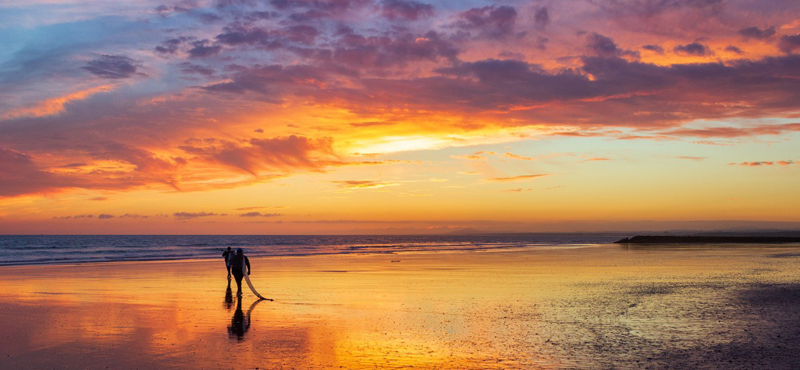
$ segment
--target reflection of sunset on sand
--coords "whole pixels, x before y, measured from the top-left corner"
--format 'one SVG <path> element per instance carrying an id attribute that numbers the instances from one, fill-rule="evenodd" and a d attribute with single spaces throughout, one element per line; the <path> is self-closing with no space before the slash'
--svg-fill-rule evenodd
<path id="1" fill-rule="evenodd" d="M 0 367 L 11 369 L 62 367 L 95 368 L 153 368 L 176 367 L 209 368 L 382 368 L 453 369 L 532 368 L 675 366 L 687 368 L 733 359 L 732 368 L 785 367 L 800 348 L 788 339 L 800 320 L 796 310 L 785 309 L 797 303 L 800 246 L 660 249 L 603 246 L 543 248 L 504 251 L 266 258 L 253 258 L 253 283 L 277 301 L 260 301 L 247 291 L 239 303 L 226 292 L 225 272 L 216 261 L 191 261 L 4 267 L 0 271 L 0 310 L 5 335 L 0 336 Z"/>

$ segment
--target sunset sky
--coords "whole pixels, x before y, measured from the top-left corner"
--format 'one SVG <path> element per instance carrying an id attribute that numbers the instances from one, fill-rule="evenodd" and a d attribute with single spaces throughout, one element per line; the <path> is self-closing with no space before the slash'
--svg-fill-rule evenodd
<path id="1" fill-rule="evenodd" d="M 792 0 L 569 0 L 565 1 L 253 0 L 114 1 L 110 0 L 5 0 L 0 3 L 0 234 L 185 234 L 447 233 L 467 229 L 498 232 L 632 230 L 683 228 L 788 227 L 800 225 L 800 2 Z"/>

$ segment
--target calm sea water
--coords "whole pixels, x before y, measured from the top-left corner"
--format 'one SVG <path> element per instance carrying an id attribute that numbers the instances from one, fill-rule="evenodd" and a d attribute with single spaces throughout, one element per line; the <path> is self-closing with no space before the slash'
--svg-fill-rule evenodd
<path id="1" fill-rule="evenodd" d="M 428 251 L 481 250 L 549 245 L 592 244 L 610 243 L 628 235 L 607 233 L 564 234 L 548 233 L 543 234 L 477 235 L 391 236 L 252 236 L 248 235 L 212 236 L 193 235 L 175 236 L 156 235 L 152 236 L 141 235 L 131 236 L 114 235 L 56 236 L 0 236 L 0 265 L 13 265 L 123 261 L 162 260 L 220 258 L 222 250 L 228 247 L 244 249 L 248 256 L 290 256 L 328 254 L 365 254 Z"/>

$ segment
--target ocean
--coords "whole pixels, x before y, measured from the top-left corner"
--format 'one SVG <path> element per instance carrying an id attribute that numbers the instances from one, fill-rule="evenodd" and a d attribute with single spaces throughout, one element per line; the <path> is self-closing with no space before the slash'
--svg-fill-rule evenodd
<path id="1" fill-rule="evenodd" d="M 334 236 L 302 235 L 75 235 L 48 235 L 0 236 L 0 265 L 64 264 L 121 261 L 140 261 L 221 258 L 222 249 L 229 248 L 243 248 L 247 256 L 295 256 L 329 254 L 363 254 L 481 250 L 565 245 L 606 244 L 630 235 L 618 233 L 538 233 L 530 234 L 450 235 L 403 235 L 397 236 L 375 235 L 338 235 Z"/>

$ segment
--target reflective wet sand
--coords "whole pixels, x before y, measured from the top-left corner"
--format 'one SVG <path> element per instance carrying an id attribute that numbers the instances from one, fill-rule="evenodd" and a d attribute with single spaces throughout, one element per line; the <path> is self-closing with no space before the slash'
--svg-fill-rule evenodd
<path id="1" fill-rule="evenodd" d="M 230 293 L 222 260 L 115 263 L 51 266 L 0 267 L 0 369 L 83 368 L 436 369 L 633 368 L 794 368 L 800 361 L 800 246 L 744 246 L 663 248 L 610 246 L 535 248 L 513 251 L 326 256 L 252 259 L 254 286 L 276 302 L 259 301 L 248 291 L 237 301 L 235 282 Z"/>

